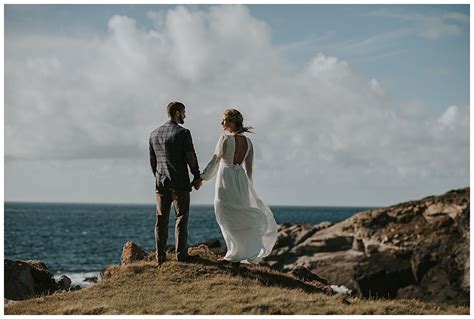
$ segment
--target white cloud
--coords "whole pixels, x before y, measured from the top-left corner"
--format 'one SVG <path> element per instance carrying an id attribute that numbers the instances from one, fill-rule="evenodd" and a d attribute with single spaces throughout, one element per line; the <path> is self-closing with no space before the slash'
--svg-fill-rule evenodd
<path id="1" fill-rule="evenodd" d="M 122 171 L 143 166 L 143 174 L 110 181 L 110 185 L 117 184 L 116 195 L 135 202 L 126 190 L 140 181 L 147 186 L 151 175 L 147 173 L 147 141 L 150 131 L 165 121 L 165 105 L 171 100 L 181 100 L 188 106 L 186 126 L 191 129 L 201 165 L 205 165 L 221 132 L 219 124 L 223 110 L 230 106 L 240 109 L 250 125 L 257 129 L 252 138 L 256 147 L 256 180 L 264 198 L 273 203 L 317 204 L 342 203 L 338 198 L 342 191 L 349 204 L 393 201 L 395 197 L 388 195 L 375 196 L 374 192 L 385 189 L 387 194 L 396 189 L 401 199 L 430 185 L 442 190 L 450 185 L 462 186 L 469 183 L 469 122 L 464 121 L 441 135 L 440 124 L 452 123 L 453 111 L 439 118 L 396 113 L 387 107 L 389 91 L 375 79 L 366 79 L 352 70 L 349 62 L 323 53 L 317 54 L 300 69 L 295 69 L 278 54 L 279 50 L 271 43 L 271 30 L 266 24 L 253 17 L 245 6 L 215 6 L 206 11 L 191 11 L 185 7 L 179 6 L 163 14 L 148 13 L 154 24 L 151 29 L 140 29 L 134 20 L 125 16 L 113 16 L 108 22 L 109 32 L 105 37 L 81 38 L 31 35 L 5 38 L 5 155 L 12 163 L 19 159 L 49 159 L 53 160 L 76 159 L 101 160 L 113 170 L 111 159 L 126 159 L 117 166 Z M 15 172 L 20 165 L 6 164 L 8 185 L 24 183 Z M 211 187 L 195 198 L 209 203 Z M 6 186 L 6 199 L 13 197 L 14 186 Z M 468 112 L 468 107 L 457 107 L 455 113 Z"/>
<path id="2" fill-rule="evenodd" d="M 420 32 L 421 36 L 435 40 L 440 38 L 444 36 L 457 36 L 462 34 L 462 28 L 459 26 L 454 24 L 448 23 L 444 20 L 436 17 L 424 18 L 417 20 L 421 26 L 421 30 Z"/>
<path id="3" fill-rule="evenodd" d="M 369 83 L 371 88 L 376 92 L 380 94 L 384 94 L 384 91 L 382 87 L 377 79 L 374 78 L 369 81 Z"/>
<path id="4" fill-rule="evenodd" d="M 415 100 L 410 100 L 405 102 L 400 105 L 400 110 L 399 112 L 402 117 L 411 118 L 412 120 L 417 119 L 423 120 L 427 118 L 430 114 L 430 109 L 428 105 L 417 99 L 413 99 Z"/>
<path id="5" fill-rule="evenodd" d="M 454 127 L 457 123 L 458 118 L 459 114 L 458 107 L 454 105 L 448 107 L 444 113 L 439 117 L 438 122 L 442 125 L 450 128 Z"/>
<path id="6" fill-rule="evenodd" d="M 385 9 L 372 11 L 369 15 L 374 16 L 395 18 L 414 23 L 416 27 L 416 31 L 419 36 L 435 40 L 445 37 L 452 36 L 458 36 L 463 34 L 463 27 L 469 23 L 469 16 L 465 14 L 456 12 L 441 12 L 425 14 L 403 12 Z"/>

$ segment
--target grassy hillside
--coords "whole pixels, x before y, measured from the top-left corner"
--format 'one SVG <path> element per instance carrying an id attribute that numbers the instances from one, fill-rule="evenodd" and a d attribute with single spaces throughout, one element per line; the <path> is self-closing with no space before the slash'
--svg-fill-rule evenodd
<path id="1" fill-rule="evenodd" d="M 13 303 L 5 306 L 5 314 L 469 314 L 469 308 L 465 307 L 431 305 L 414 300 L 364 300 L 344 297 L 340 295 L 327 295 L 318 288 L 288 275 L 258 265 L 222 265 L 217 263 L 215 255 L 209 252 L 206 247 L 201 246 L 190 251 L 197 259 L 191 263 L 184 263 L 169 261 L 160 266 L 147 262 L 140 262 L 121 267 L 113 266 L 109 268 L 110 277 L 88 288 L 73 292 L 57 294 Z"/>

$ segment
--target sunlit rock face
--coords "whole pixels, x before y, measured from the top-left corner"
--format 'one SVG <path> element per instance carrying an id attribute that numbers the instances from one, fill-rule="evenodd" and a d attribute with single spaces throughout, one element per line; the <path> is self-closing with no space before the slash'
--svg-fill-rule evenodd
<path id="1" fill-rule="evenodd" d="M 267 263 L 278 269 L 290 270 L 298 266 L 303 266 L 326 278 L 332 283 L 346 286 L 365 297 L 416 298 L 428 301 L 461 304 L 469 304 L 469 234 L 470 188 L 465 188 L 448 192 L 440 196 L 433 196 L 388 207 L 362 212 L 338 223 L 332 224 L 326 222 L 316 225 L 280 225 L 278 241 L 275 249 L 267 259 Z"/>

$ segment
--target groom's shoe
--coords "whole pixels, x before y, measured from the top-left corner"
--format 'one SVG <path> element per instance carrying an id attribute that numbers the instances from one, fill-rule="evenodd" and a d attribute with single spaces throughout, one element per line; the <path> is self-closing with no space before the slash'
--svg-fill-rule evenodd
<path id="1" fill-rule="evenodd" d="M 157 256 L 156 259 L 157 264 L 160 265 L 166 261 L 166 256 Z"/>

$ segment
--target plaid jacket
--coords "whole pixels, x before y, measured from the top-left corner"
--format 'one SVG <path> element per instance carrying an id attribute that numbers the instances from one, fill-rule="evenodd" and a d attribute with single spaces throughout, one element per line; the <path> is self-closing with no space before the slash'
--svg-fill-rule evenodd
<path id="1" fill-rule="evenodd" d="M 162 193 L 167 190 L 176 191 L 191 191 L 191 185 L 187 165 L 195 178 L 199 178 L 200 174 L 197 158 L 194 148 L 190 131 L 184 128 L 172 121 L 167 122 L 150 133 L 149 143 L 150 161 L 152 171 L 156 178 L 155 188 L 157 193 Z"/>

